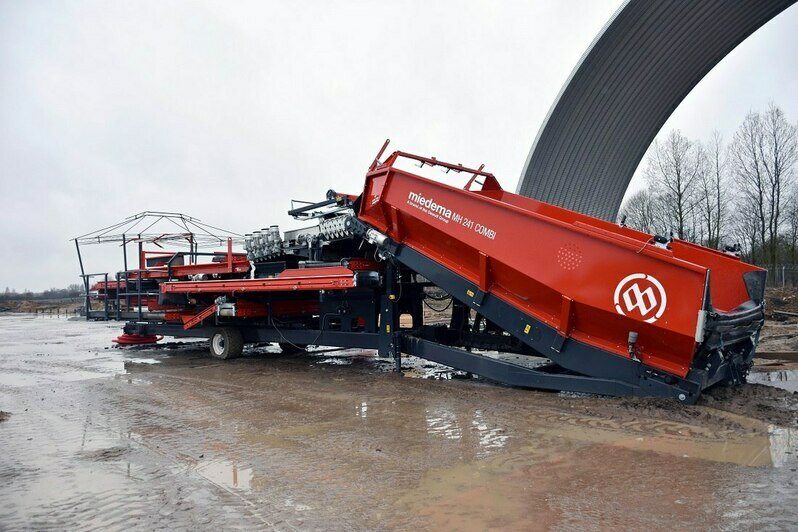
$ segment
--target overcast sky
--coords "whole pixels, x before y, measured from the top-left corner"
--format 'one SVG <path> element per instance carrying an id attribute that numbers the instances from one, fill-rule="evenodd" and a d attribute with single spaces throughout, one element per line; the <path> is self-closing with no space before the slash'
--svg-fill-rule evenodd
<path id="1" fill-rule="evenodd" d="M 386 136 L 392 139 L 391 147 L 474 165 L 485 163 L 507 190 L 514 190 L 530 146 L 553 100 L 582 53 L 621 2 L 617 1 L 437 2 L 418 1 L 188 2 L 101 2 L 0 0 L 0 245 L 0 287 L 37 290 L 79 282 L 74 246 L 67 240 L 144 210 L 180 211 L 241 234 L 276 222 L 289 229 L 293 222 L 285 213 L 291 199 L 321 200 L 327 189 L 358 193 L 365 170 Z M 791 7 L 749 38 L 712 71 L 675 112 L 663 131 L 679 128 L 690 137 L 707 138 L 715 127 L 729 139 L 749 109 L 763 109 L 770 100 L 780 104 L 792 122 L 798 119 L 798 7 Z M 122 265 L 118 249 L 102 251 L 88 251 L 88 270 L 116 271 Z"/>

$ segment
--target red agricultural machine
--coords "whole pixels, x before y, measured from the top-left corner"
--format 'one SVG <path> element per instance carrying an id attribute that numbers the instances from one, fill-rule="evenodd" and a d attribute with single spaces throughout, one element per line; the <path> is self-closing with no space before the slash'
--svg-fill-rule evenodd
<path id="1" fill-rule="evenodd" d="M 124 270 L 93 285 L 84 273 L 87 292 L 102 303 L 102 310 L 93 310 L 88 294 L 86 318 L 126 320 L 120 342 L 150 342 L 160 336 L 209 338 L 211 355 L 224 359 L 239 356 L 245 343 L 274 342 L 289 350 L 318 345 L 376 349 L 380 357 L 393 357 L 399 370 L 401 353 L 413 355 L 513 386 L 605 394 L 666 397 L 692 404 L 709 385 L 744 383 L 763 322 L 765 270 L 742 262 L 736 255 L 644 233 L 504 191 L 492 173 L 398 151 L 381 161 L 387 141 L 368 171 L 361 195 L 328 192 L 325 200 L 293 207 L 288 213 L 307 227 L 282 233 L 276 225 L 244 236 L 244 254 L 232 251 L 237 235 L 211 236 L 228 247 L 224 252 L 199 253 L 197 243 L 199 232 L 190 231 L 185 216 L 175 222 L 188 230 L 176 236 L 190 241 L 188 252 L 145 252 L 144 240 L 162 245 L 164 238 L 139 239 L 139 268 Z M 396 167 L 402 159 L 471 175 L 464 188 L 457 188 Z M 423 306 L 432 289 L 452 299 L 451 316 L 445 324 L 426 324 Z M 511 362 L 497 352 L 528 356 L 532 364 Z M 95 233 L 76 239 L 76 244 L 103 240 Z"/>

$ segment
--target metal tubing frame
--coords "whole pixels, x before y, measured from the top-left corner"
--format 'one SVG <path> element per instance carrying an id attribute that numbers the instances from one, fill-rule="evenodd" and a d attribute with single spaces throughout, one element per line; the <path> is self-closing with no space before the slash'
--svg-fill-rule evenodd
<path id="1" fill-rule="evenodd" d="M 80 268 L 81 272 L 81 276 L 84 285 L 84 289 L 86 320 L 89 321 L 90 299 L 89 291 L 88 278 L 85 273 L 82 257 L 78 240 L 76 237 L 74 241 L 79 261 Z"/>
<path id="2" fill-rule="evenodd" d="M 139 260 L 139 271 L 143 270 L 146 264 L 143 252 L 143 245 L 140 240 L 138 244 Z M 138 312 L 139 320 L 143 320 L 142 304 L 141 297 L 139 294 L 137 304 L 138 302 Z M 137 293 L 140 294 L 141 292 L 141 284 L 142 278 L 140 272 L 137 276 Z"/>

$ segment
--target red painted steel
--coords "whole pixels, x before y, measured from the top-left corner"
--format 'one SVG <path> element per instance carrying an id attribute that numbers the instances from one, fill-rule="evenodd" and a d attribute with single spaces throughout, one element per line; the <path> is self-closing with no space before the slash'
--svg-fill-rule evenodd
<path id="1" fill-rule="evenodd" d="M 169 261 L 175 257 L 175 253 L 168 251 L 152 251 L 144 250 L 140 245 L 139 256 L 139 270 L 129 271 L 128 278 L 135 281 L 140 275 L 142 279 L 165 279 L 169 277 L 180 279 L 200 274 L 210 275 L 229 274 L 246 274 L 251 269 L 246 253 L 239 253 L 233 252 L 233 241 L 227 238 L 227 251 L 214 253 L 211 262 L 186 264 L 178 263 L 168 266 Z M 182 260 L 186 257 L 191 257 L 191 253 L 186 253 L 177 257 Z"/>
<path id="2" fill-rule="evenodd" d="M 124 333 L 112 341 L 120 345 L 120 346 L 129 345 L 139 345 L 154 344 L 161 340 L 164 336 L 156 335 L 150 335 L 130 334 Z"/>
<path id="3" fill-rule="evenodd" d="M 378 271 L 382 270 L 382 264 L 376 261 L 371 259 L 357 258 L 350 258 L 345 260 L 345 267 L 353 271 Z"/>
<path id="4" fill-rule="evenodd" d="M 221 253 L 217 256 L 224 259 L 224 262 L 214 262 L 172 266 L 171 271 L 172 278 L 186 278 L 192 275 L 203 274 L 209 275 L 214 274 L 243 274 L 249 271 L 250 265 L 245 254 L 236 254 L 228 255 Z M 140 273 L 142 279 L 166 279 L 169 274 L 168 270 L 166 266 L 155 266 L 139 271 L 134 271 L 130 272 L 129 277 L 131 281 L 135 280 Z"/>
<path id="5" fill-rule="evenodd" d="M 165 282 L 160 285 L 161 293 L 185 293 L 198 294 L 202 293 L 223 294 L 241 294 L 255 292 L 339 290 L 355 288 L 355 275 L 351 269 L 341 266 L 287 270 L 273 278 L 202 281 Z"/>
<path id="6" fill-rule="evenodd" d="M 696 338 L 709 270 L 711 299 L 717 311 L 730 311 L 749 299 L 742 276 L 744 272 L 762 270 L 731 256 L 681 241 L 671 242 L 669 250 L 654 244 L 653 236 L 502 190 L 497 180 L 489 173 L 397 151 L 382 164 L 373 165 L 367 175 L 359 215 L 361 220 L 425 255 L 524 312 L 557 329 L 560 333 L 628 359 L 628 332 L 638 331 L 637 355 L 647 364 L 682 377 L 687 374 L 696 350 Z M 408 157 L 424 163 L 475 174 L 465 189 L 452 187 L 393 167 L 398 157 Z M 482 180 L 482 190 L 468 190 L 474 181 Z M 457 294 L 464 299 L 472 294 Z"/>
<path id="7" fill-rule="evenodd" d="M 113 291 L 126 288 L 126 281 L 108 281 L 107 283 L 104 281 L 99 281 L 91 286 L 90 291 L 95 292 L 104 292 Z"/>
<path id="8" fill-rule="evenodd" d="M 191 316 L 182 316 L 183 324 L 183 329 L 188 330 L 200 323 L 204 319 L 209 317 L 215 313 L 217 309 L 217 305 L 213 304 L 207 307 L 195 315 Z"/>

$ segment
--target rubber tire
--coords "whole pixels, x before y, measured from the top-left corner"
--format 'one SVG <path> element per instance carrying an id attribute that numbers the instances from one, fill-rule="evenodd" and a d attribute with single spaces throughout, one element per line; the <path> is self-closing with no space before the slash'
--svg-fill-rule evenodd
<path id="1" fill-rule="evenodd" d="M 209 350 L 212 357 L 225 360 L 242 356 L 244 344 L 242 335 L 239 329 L 232 327 L 222 327 L 214 330 L 209 340 Z"/>
<path id="2" fill-rule="evenodd" d="M 293 345 L 291 343 L 281 342 L 278 344 L 283 354 L 294 354 L 302 352 L 306 349 L 307 345 L 303 344 L 299 344 Z"/>

